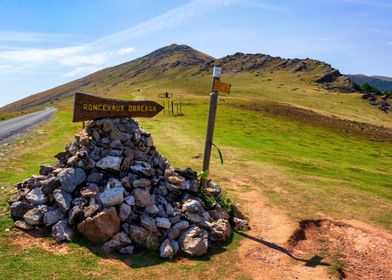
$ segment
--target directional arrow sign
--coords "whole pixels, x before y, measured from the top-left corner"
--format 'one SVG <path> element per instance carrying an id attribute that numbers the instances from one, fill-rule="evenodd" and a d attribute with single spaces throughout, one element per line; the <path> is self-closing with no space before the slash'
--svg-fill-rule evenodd
<path id="1" fill-rule="evenodd" d="M 143 117 L 150 118 L 154 116 L 164 109 L 161 105 L 153 101 L 149 100 L 131 101 L 119 100 L 104 98 L 82 93 L 75 93 L 74 111 L 73 118 L 73 122 L 92 120 L 102 118 L 110 118 L 133 117 Z"/>
<path id="2" fill-rule="evenodd" d="M 229 93 L 230 93 L 231 88 L 231 84 L 226 83 L 219 81 L 221 80 L 216 80 L 214 84 L 214 86 L 213 90 L 218 92 Z"/>

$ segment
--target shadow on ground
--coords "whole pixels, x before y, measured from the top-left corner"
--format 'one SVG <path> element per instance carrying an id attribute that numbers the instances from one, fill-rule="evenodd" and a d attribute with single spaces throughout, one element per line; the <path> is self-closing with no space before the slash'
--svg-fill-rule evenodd
<path id="1" fill-rule="evenodd" d="M 308 259 L 299 258 L 291 254 L 289 250 L 285 248 L 274 243 L 269 242 L 265 240 L 252 236 L 244 232 L 236 231 L 236 233 L 246 238 L 251 240 L 268 247 L 269 248 L 280 252 L 284 254 L 285 254 L 291 258 L 296 261 L 302 262 L 308 267 L 326 266 L 330 266 L 330 264 L 326 262 L 322 262 L 323 258 L 323 257 L 316 255 Z"/>

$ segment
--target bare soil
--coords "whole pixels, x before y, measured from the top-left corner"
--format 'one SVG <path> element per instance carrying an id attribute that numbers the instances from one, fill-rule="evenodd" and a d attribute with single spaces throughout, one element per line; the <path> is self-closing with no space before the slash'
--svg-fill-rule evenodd
<path id="1" fill-rule="evenodd" d="M 41 230 L 33 230 L 25 232 L 25 231 L 15 229 L 15 236 L 13 239 L 13 243 L 19 246 L 23 249 L 29 249 L 35 247 L 42 249 L 55 255 L 61 255 L 66 254 L 70 252 L 69 246 L 65 243 L 58 244 L 54 239 L 45 237 Z"/>
<path id="2" fill-rule="evenodd" d="M 239 249 L 240 262 L 245 272 L 251 274 L 252 279 L 387 279 L 392 279 L 392 235 L 384 230 L 358 221 L 334 221 L 328 218 L 324 219 L 295 222 L 288 218 L 287 212 L 272 204 L 256 191 L 244 190 L 251 184 L 245 180 L 233 179 L 228 184 L 237 192 L 242 202 L 239 206 L 249 219 L 250 230 L 240 234 L 244 236 Z"/>

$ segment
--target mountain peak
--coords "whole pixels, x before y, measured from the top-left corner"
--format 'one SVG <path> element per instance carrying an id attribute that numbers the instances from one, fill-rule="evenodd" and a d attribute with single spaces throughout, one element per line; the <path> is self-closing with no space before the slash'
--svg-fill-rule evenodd
<path id="1" fill-rule="evenodd" d="M 192 48 L 186 45 L 171 44 L 171 45 L 166 46 L 156 50 L 141 58 L 143 59 L 152 60 L 159 64 L 171 64 L 172 67 L 180 66 L 184 66 L 199 65 L 215 60 L 214 58 L 206 54 Z"/>

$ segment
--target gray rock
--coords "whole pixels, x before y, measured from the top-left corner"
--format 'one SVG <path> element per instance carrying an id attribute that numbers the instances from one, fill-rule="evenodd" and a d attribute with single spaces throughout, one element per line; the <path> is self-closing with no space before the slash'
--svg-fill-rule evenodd
<path id="1" fill-rule="evenodd" d="M 174 240 L 167 239 L 161 244 L 160 249 L 160 255 L 162 258 L 166 258 L 171 259 L 179 252 L 179 247 L 178 242 Z"/>
<path id="2" fill-rule="evenodd" d="M 116 140 L 115 140 L 110 143 L 110 147 L 114 149 L 120 149 L 122 148 L 122 144 L 120 140 L 118 139 Z"/>
<path id="3" fill-rule="evenodd" d="M 67 192 L 62 189 L 56 189 L 53 193 L 53 197 L 56 202 L 63 212 L 67 212 L 70 209 L 72 198 L 71 194 Z"/>
<path id="4" fill-rule="evenodd" d="M 127 223 L 123 223 L 121 226 L 122 231 L 126 233 L 127 234 L 129 234 L 129 224 Z"/>
<path id="5" fill-rule="evenodd" d="M 167 179 L 169 183 L 173 184 L 174 185 L 182 187 L 184 184 L 185 180 L 186 179 L 180 176 L 169 176 Z"/>
<path id="6" fill-rule="evenodd" d="M 133 181 L 132 186 L 135 188 L 143 188 L 150 187 L 151 185 L 151 181 L 147 179 L 143 178 Z"/>
<path id="7" fill-rule="evenodd" d="M 10 213 L 11 217 L 15 220 L 19 220 L 24 218 L 23 217 L 26 213 L 28 211 L 34 208 L 34 205 L 24 201 L 19 201 L 12 203 L 12 205 L 10 207 Z"/>
<path id="8" fill-rule="evenodd" d="M 104 243 L 102 250 L 105 255 L 108 255 L 114 252 L 119 250 L 122 247 L 132 244 L 132 242 L 127 235 L 123 232 L 119 232 L 110 240 Z"/>
<path id="9" fill-rule="evenodd" d="M 123 187 L 114 187 L 116 188 L 106 189 L 104 192 L 100 193 L 99 194 L 99 198 L 102 203 L 104 207 L 110 207 L 121 203 L 123 199 L 123 194 L 124 190 Z"/>
<path id="10" fill-rule="evenodd" d="M 77 224 L 82 221 L 84 217 L 84 213 L 82 208 L 81 207 L 76 205 L 69 210 L 68 215 L 68 222 L 70 225 L 74 225 Z"/>
<path id="11" fill-rule="evenodd" d="M 52 177 L 43 181 L 41 181 L 42 184 L 41 189 L 42 193 L 46 195 L 49 195 L 53 193 L 53 191 L 59 187 L 60 187 L 60 182 L 58 178 L 56 177 Z"/>
<path id="12" fill-rule="evenodd" d="M 24 221 L 29 224 L 32 225 L 39 225 L 43 224 L 43 217 L 47 209 L 46 207 L 36 207 L 38 208 L 34 208 L 26 212 L 26 213 L 23 217 Z"/>
<path id="13" fill-rule="evenodd" d="M 208 235 L 207 231 L 196 226 L 191 226 L 191 227 L 182 233 L 179 239 L 179 244 L 182 251 L 183 251 L 191 256 L 201 256 L 206 254 L 208 250 Z"/>
<path id="14" fill-rule="evenodd" d="M 159 208 L 154 204 L 150 205 L 148 205 L 145 209 L 145 213 L 152 215 L 155 215 L 159 213 Z"/>
<path id="15" fill-rule="evenodd" d="M 67 168 L 65 169 L 59 173 L 58 177 L 61 185 L 61 188 L 65 191 L 69 193 L 72 193 L 78 185 L 79 185 L 86 180 L 86 173 L 80 168 Z"/>
<path id="16" fill-rule="evenodd" d="M 47 196 L 46 196 L 42 193 L 41 188 L 33 188 L 26 196 L 26 200 L 31 203 L 35 205 L 40 205 L 45 204 L 48 200 Z"/>
<path id="17" fill-rule="evenodd" d="M 87 179 L 87 183 L 93 183 L 97 184 L 101 183 L 101 182 L 103 178 L 103 174 L 101 173 L 96 172 L 92 172 L 88 177 Z"/>
<path id="18" fill-rule="evenodd" d="M 120 171 L 121 165 L 123 159 L 122 157 L 112 156 L 107 156 L 105 157 L 96 163 L 96 166 L 104 170 L 111 171 L 116 171 L 116 172 Z"/>
<path id="19" fill-rule="evenodd" d="M 126 247 L 120 248 L 119 252 L 120 254 L 131 255 L 134 253 L 134 246 L 128 246 Z"/>
<path id="20" fill-rule="evenodd" d="M 189 228 L 189 222 L 187 221 L 180 221 L 172 226 L 168 234 L 168 238 L 173 240 L 178 238 L 178 237 L 181 233 L 183 231 Z"/>
<path id="21" fill-rule="evenodd" d="M 136 174 L 147 176 L 147 177 L 152 176 L 155 174 L 155 170 L 153 169 L 149 163 L 142 161 L 136 161 L 135 160 L 134 165 L 130 166 L 130 171 Z"/>
<path id="22" fill-rule="evenodd" d="M 148 248 L 146 249 L 153 250 L 159 250 L 160 244 L 162 240 L 162 236 L 157 232 L 151 232 L 140 226 L 134 225 L 131 224 L 129 230 L 129 235 L 133 243 L 141 247 Z"/>
<path id="23" fill-rule="evenodd" d="M 40 169 L 39 174 L 45 176 L 50 175 L 48 174 L 52 173 L 55 168 L 51 165 L 45 164 L 47 165 L 44 165 L 40 166 Z"/>
<path id="24" fill-rule="evenodd" d="M 200 202 L 196 200 L 192 199 L 189 199 L 185 201 L 182 206 L 182 211 L 185 212 L 197 212 L 202 207 Z"/>
<path id="25" fill-rule="evenodd" d="M 47 226 L 53 225 L 54 224 L 65 218 L 65 215 L 61 208 L 57 208 L 57 209 L 50 211 L 46 212 L 44 215 L 43 219 L 43 223 Z"/>
<path id="26" fill-rule="evenodd" d="M 124 199 L 124 202 L 131 206 L 135 205 L 135 201 L 133 196 L 129 195 L 130 196 L 126 196 Z"/>
<path id="27" fill-rule="evenodd" d="M 106 189 L 110 188 L 123 187 L 122 184 L 123 183 L 119 180 L 114 178 L 110 178 L 107 183 L 105 187 Z"/>
<path id="28" fill-rule="evenodd" d="M 247 220 L 234 217 L 233 220 L 235 230 L 244 231 L 248 230 L 249 228 L 248 222 Z"/>
<path id="29" fill-rule="evenodd" d="M 161 218 L 159 217 L 155 219 L 156 225 L 156 226 L 160 228 L 169 229 L 171 227 L 171 223 L 170 223 L 169 219 L 165 218 Z"/>
<path id="30" fill-rule="evenodd" d="M 210 232 L 209 237 L 211 241 L 224 241 L 228 240 L 231 235 L 232 231 L 229 221 L 224 219 L 220 219 L 210 225 Z"/>
<path id="31" fill-rule="evenodd" d="M 140 189 L 142 188 L 137 188 L 132 192 L 132 196 L 133 196 L 135 201 L 135 205 L 139 207 L 146 207 L 155 203 L 152 197 L 149 192 L 149 190 L 148 188 Z"/>
<path id="32" fill-rule="evenodd" d="M 145 214 L 140 217 L 141 223 L 141 225 L 145 228 L 150 231 L 155 232 L 157 231 L 157 226 L 156 228 L 155 220 L 151 217 Z"/>
<path id="33" fill-rule="evenodd" d="M 209 225 L 205 218 L 200 215 L 196 213 L 187 212 L 186 214 L 185 212 L 185 218 L 191 223 L 195 224 L 200 227 L 205 229 L 209 229 Z"/>
<path id="34" fill-rule="evenodd" d="M 219 205 L 218 205 L 213 209 L 208 211 L 209 215 L 215 220 L 221 219 L 225 219 L 228 220 L 229 218 L 229 214 Z"/>
<path id="35" fill-rule="evenodd" d="M 125 203 L 122 203 L 119 210 L 119 215 L 120 219 L 122 222 L 126 220 L 132 213 L 132 207 L 129 205 Z"/>
<path id="36" fill-rule="evenodd" d="M 214 182 L 210 180 L 207 185 L 207 188 L 205 188 L 206 194 L 211 197 L 212 197 L 216 200 L 218 200 L 221 196 L 221 187 L 217 184 Z"/>
<path id="37" fill-rule="evenodd" d="M 16 227 L 23 230 L 32 230 L 34 227 L 31 225 L 25 222 L 25 221 L 18 220 L 14 222 L 15 227 Z"/>
<path id="38" fill-rule="evenodd" d="M 68 219 L 64 219 L 55 224 L 52 228 L 52 238 L 56 240 L 58 242 L 70 242 L 74 234 L 73 230 L 69 227 L 67 220 Z"/>

